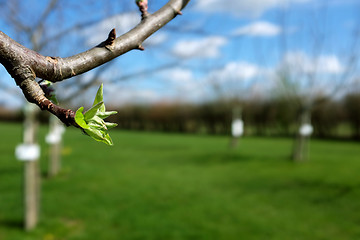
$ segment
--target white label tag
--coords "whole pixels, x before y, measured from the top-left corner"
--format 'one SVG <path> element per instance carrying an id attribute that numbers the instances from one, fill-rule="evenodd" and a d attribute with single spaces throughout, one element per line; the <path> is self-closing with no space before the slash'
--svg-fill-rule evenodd
<path id="1" fill-rule="evenodd" d="M 300 135 L 307 137 L 311 135 L 313 133 L 313 129 L 312 125 L 311 125 L 307 123 L 308 124 L 304 124 L 300 127 L 299 131 Z"/>
<path id="2" fill-rule="evenodd" d="M 62 125 L 57 125 L 56 128 L 49 132 L 47 136 L 45 138 L 46 143 L 51 144 L 55 144 L 60 142 L 62 138 L 62 136 L 65 131 L 65 127 Z"/>
<path id="3" fill-rule="evenodd" d="M 52 132 L 54 133 L 48 133 L 50 134 L 46 135 L 45 139 L 46 143 L 51 144 L 55 144 L 60 142 L 61 140 L 61 135 L 56 133 L 57 132 Z"/>
<path id="4" fill-rule="evenodd" d="M 18 160 L 23 161 L 33 161 L 37 160 L 40 156 L 40 149 L 39 145 L 35 144 L 21 144 L 17 146 L 15 150 L 15 155 Z"/>
<path id="5" fill-rule="evenodd" d="M 232 133 L 233 137 L 239 137 L 243 135 L 244 129 L 244 124 L 242 120 L 238 119 L 237 119 L 232 122 Z"/>

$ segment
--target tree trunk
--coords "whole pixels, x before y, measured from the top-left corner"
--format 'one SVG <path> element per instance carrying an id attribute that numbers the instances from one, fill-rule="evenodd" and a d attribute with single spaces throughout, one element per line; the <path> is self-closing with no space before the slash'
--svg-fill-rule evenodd
<path id="1" fill-rule="evenodd" d="M 48 173 L 48 177 L 50 178 L 56 176 L 59 172 L 61 168 L 61 161 L 62 139 L 62 126 L 60 122 L 55 116 L 51 115 L 50 118 L 48 139 L 47 140 L 50 146 L 49 147 L 49 152 Z"/>
<path id="2" fill-rule="evenodd" d="M 241 107 L 237 106 L 238 107 L 234 107 L 232 113 L 232 120 L 231 133 L 232 135 L 230 143 L 230 148 L 234 148 L 233 149 L 237 148 L 239 140 L 239 139 L 243 134 L 243 122 L 241 118 Z"/>
<path id="3" fill-rule="evenodd" d="M 30 230 L 34 228 L 37 224 L 38 220 L 40 200 L 40 183 L 39 164 L 37 159 L 32 161 L 26 161 L 24 165 L 24 226 L 25 230 Z M 38 125 L 36 118 L 37 109 L 35 105 L 28 103 L 26 107 L 24 127 L 24 144 L 36 144 L 37 136 L 36 136 Z"/>
<path id="4" fill-rule="evenodd" d="M 303 134 L 300 129 L 303 125 L 310 124 L 310 110 L 306 109 L 301 113 L 300 118 L 300 126 L 298 131 L 296 135 L 296 138 L 294 142 L 294 146 L 292 156 L 292 160 L 296 162 L 300 162 L 303 161 L 308 160 L 309 156 L 308 157 L 309 145 L 309 141 L 310 135 L 306 134 Z"/>
<path id="5" fill-rule="evenodd" d="M 297 162 L 304 161 L 308 159 L 308 137 L 304 136 L 302 136 L 299 134 L 298 134 L 295 140 L 294 148 L 292 157 L 293 161 Z"/>
<path id="6" fill-rule="evenodd" d="M 48 172 L 48 176 L 49 178 L 54 177 L 58 174 L 61 168 L 61 156 L 62 142 L 57 142 L 59 143 L 51 144 L 50 147 L 49 161 Z"/>

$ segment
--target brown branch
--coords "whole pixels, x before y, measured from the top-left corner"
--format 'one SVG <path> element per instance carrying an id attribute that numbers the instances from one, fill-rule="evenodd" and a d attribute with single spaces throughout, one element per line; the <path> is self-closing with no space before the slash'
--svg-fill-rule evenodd
<path id="1" fill-rule="evenodd" d="M 55 115 L 66 124 L 77 126 L 74 120 L 74 115 L 72 111 L 63 109 L 50 102 L 46 97 L 41 88 L 35 80 L 36 77 L 53 82 L 57 82 L 81 74 L 99 66 L 125 53 L 134 49 L 143 49 L 142 42 L 178 15 L 190 0 L 171 0 L 159 10 L 153 14 L 149 14 L 134 28 L 120 37 L 116 38 L 115 30 L 113 29 L 106 40 L 95 47 L 82 53 L 66 58 L 44 56 L 19 44 L 4 33 L 0 31 L 0 62 L 15 80 L 17 84 L 22 90 L 27 100 L 38 105 L 42 110 L 47 110 Z"/>

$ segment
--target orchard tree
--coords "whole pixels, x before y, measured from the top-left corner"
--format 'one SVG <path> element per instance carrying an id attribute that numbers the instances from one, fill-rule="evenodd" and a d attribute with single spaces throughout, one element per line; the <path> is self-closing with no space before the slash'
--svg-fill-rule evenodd
<path id="1" fill-rule="evenodd" d="M 136 4 L 138 5 L 142 18 L 141 22 L 131 30 L 117 38 L 115 29 L 112 29 L 106 39 L 95 47 L 84 52 L 65 58 L 58 57 L 44 56 L 37 52 L 27 48 L 17 42 L 4 33 L 0 31 L 0 62 L 15 81 L 22 91 L 27 101 L 36 104 L 41 110 L 45 110 L 59 118 L 62 122 L 68 126 L 73 126 L 81 129 L 96 140 L 112 145 L 111 139 L 107 131 L 116 124 L 104 122 L 103 119 L 117 112 L 107 112 L 103 101 L 102 86 L 98 90 L 92 107 L 84 113 L 82 106 L 76 111 L 58 106 L 53 98 L 51 84 L 57 82 L 79 75 L 110 61 L 115 58 L 135 49 L 144 50 L 142 42 L 178 15 L 190 0 L 171 0 L 160 9 L 152 14 L 148 12 L 148 0 L 136 0 Z M 38 82 L 36 78 L 42 79 Z"/>
<path id="2" fill-rule="evenodd" d="M 309 9 L 307 15 L 312 18 L 304 18 L 304 14 L 298 15 L 292 15 L 292 12 L 282 12 L 278 18 L 284 30 L 291 29 L 291 27 L 287 25 L 296 19 L 301 22 L 301 30 L 295 37 L 287 31 L 283 31 L 279 39 L 279 55 L 281 59 L 275 75 L 276 89 L 278 97 L 286 99 L 292 104 L 292 108 L 298 112 L 298 129 L 295 135 L 292 157 L 292 161 L 302 161 L 307 160 L 309 151 L 309 143 L 313 128 L 311 124 L 312 114 L 317 105 L 327 99 L 335 99 L 343 96 L 351 85 L 358 73 L 360 57 L 359 52 L 360 46 L 359 42 L 360 36 L 359 25 L 359 21 L 354 22 L 354 27 L 350 28 L 347 33 L 347 40 L 339 43 L 333 30 L 331 23 L 337 19 L 328 19 L 326 10 L 329 3 L 326 1 L 313 9 Z M 299 52 L 299 46 L 306 50 Z"/>

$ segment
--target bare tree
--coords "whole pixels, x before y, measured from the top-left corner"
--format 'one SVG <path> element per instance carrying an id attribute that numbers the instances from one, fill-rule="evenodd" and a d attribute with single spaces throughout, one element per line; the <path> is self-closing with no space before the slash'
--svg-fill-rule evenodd
<path id="1" fill-rule="evenodd" d="M 286 29 L 290 29 L 288 23 L 291 17 L 291 12 L 284 12 L 280 16 L 279 21 L 285 30 L 280 38 L 279 45 L 279 51 L 282 58 L 280 62 L 276 77 L 277 87 L 282 96 L 293 102 L 293 107 L 298 110 L 298 126 L 293 148 L 292 153 L 292 161 L 305 161 L 308 157 L 308 152 L 309 140 L 312 132 L 311 119 L 311 112 L 319 98 L 332 97 L 336 97 L 344 93 L 350 85 L 358 66 L 359 58 L 358 50 L 360 46 L 358 24 L 350 34 L 348 46 L 340 48 L 338 42 L 333 42 L 333 33 L 327 14 L 327 4 L 329 3 L 324 2 L 319 9 L 315 8 L 306 15 L 314 20 L 309 24 L 302 15 L 299 20 L 302 22 L 301 31 L 301 37 L 293 41 Z M 303 52 L 289 51 L 291 47 L 295 42 L 308 47 L 308 55 Z M 340 60 L 332 56 L 326 55 L 327 46 L 331 46 L 339 51 Z"/>

